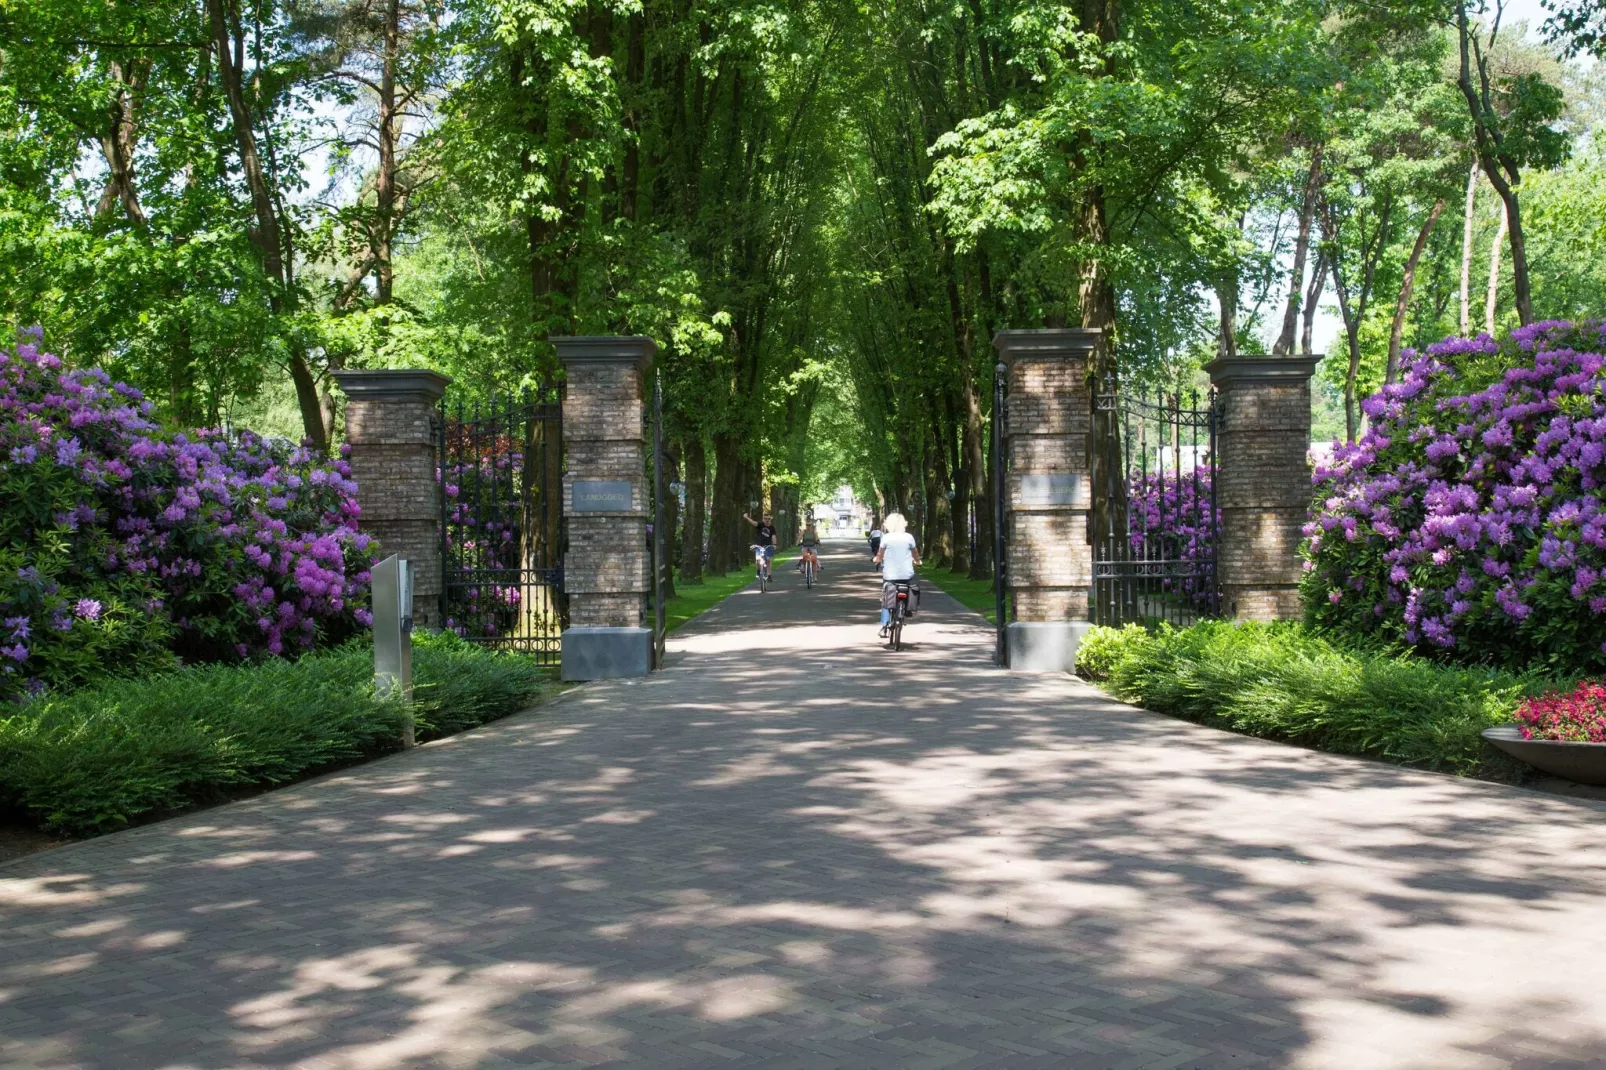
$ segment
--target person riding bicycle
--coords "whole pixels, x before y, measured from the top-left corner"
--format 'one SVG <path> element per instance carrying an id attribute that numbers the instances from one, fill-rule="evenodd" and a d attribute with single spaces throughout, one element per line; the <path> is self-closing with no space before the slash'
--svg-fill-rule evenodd
<path id="1" fill-rule="evenodd" d="M 820 543 L 820 538 L 814 520 L 810 517 L 799 539 L 802 552 L 800 567 L 805 563 L 812 563 L 816 574 L 822 571 L 818 550 Z"/>
<path id="2" fill-rule="evenodd" d="M 880 525 L 878 524 L 872 526 L 868 536 L 871 556 L 875 560 L 879 560 L 878 555 L 879 549 L 883 536 L 883 531 Z"/>
<path id="3" fill-rule="evenodd" d="M 772 563 L 776 548 L 775 543 L 776 529 L 773 524 L 771 516 L 767 514 L 763 515 L 761 520 L 755 520 L 744 512 L 743 517 L 756 528 L 755 540 L 764 564 L 764 570 L 767 574 L 771 571 Z"/>
<path id="4" fill-rule="evenodd" d="M 896 607 L 898 582 L 908 583 L 913 580 L 916 568 L 921 562 L 915 538 L 907 532 L 907 522 L 900 513 L 888 514 L 883 523 L 884 528 L 875 557 L 876 564 L 881 566 L 883 582 L 880 622 L 882 636 L 886 637 L 891 620 L 891 612 Z"/>

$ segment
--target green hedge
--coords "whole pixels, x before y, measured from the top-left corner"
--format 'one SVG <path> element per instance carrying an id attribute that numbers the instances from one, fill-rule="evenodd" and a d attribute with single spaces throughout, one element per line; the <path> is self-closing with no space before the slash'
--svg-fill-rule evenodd
<path id="1" fill-rule="evenodd" d="M 1327 751 L 1372 756 L 1407 765 L 1505 780 L 1520 779 L 1524 768 L 1480 739 L 1482 729 L 1510 722 L 1512 712 L 1523 697 L 1566 684 L 1556 679 L 1491 669 L 1443 666 L 1419 658 L 1339 643 L 1296 624 L 1206 622 L 1182 630 L 1095 629 L 1083 675 L 1104 677 L 1114 695 L 1154 711 L 1255 736 L 1291 741 Z"/>
<path id="2" fill-rule="evenodd" d="M 550 673 L 523 657 L 478 649 L 450 635 L 419 635 L 414 641 L 415 702 L 411 708 L 373 692 L 371 646 L 356 641 L 329 652 L 236 667 L 206 666 L 36 699 L 0 717 L 0 806 L 15 810 L 50 831 L 72 835 L 109 831 L 145 815 L 217 800 L 231 790 L 280 784 L 317 770 L 399 749 L 404 727 L 411 721 L 420 743 L 511 714 L 534 703 L 552 683 Z"/>

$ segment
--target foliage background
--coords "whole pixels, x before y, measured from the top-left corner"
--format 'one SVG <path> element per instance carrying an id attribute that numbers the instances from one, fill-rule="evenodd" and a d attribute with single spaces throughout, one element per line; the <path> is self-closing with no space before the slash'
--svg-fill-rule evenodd
<path id="1" fill-rule="evenodd" d="M 1106 362 L 1147 386 L 1200 387 L 1200 366 L 1219 353 L 1312 350 L 1317 322 L 1342 324 L 1318 393 L 1317 434 L 1353 440 L 1363 432 L 1359 401 L 1389 378 L 1401 348 L 1533 318 L 1598 316 L 1606 298 L 1605 165 L 1599 23 L 1564 3 L 1544 27 L 1510 26 L 1483 0 L 1075 0 L 895 0 L 878 6 L 833 0 L 149 0 L 137 5 L 11 0 L 0 11 L 0 320 L 43 330 L 71 367 L 99 366 L 145 391 L 171 427 L 246 426 L 323 446 L 339 440 L 342 403 L 328 376 L 340 367 L 429 366 L 453 375 L 457 392 L 479 397 L 555 376 L 550 334 L 641 331 L 660 341 L 682 576 L 743 567 L 743 512 L 765 503 L 790 538 L 805 504 L 848 484 L 877 509 L 909 513 L 929 560 L 988 577 L 992 335 L 1001 328 L 1084 324 L 1108 331 Z M 1469 99 L 1458 83 L 1462 36 L 1475 43 L 1490 89 Z"/>

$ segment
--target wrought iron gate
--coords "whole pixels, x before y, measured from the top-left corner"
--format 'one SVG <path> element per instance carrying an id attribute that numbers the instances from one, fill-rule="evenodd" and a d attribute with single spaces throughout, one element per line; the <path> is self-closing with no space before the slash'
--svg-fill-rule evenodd
<path id="1" fill-rule="evenodd" d="M 1094 558 L 1093 621 L 1105 625 L 1164 622 L 1181 625 L 1220 613 L 1217 555 L 1220 518 L 1215 489 L 1216 436 L 1221 415 L 1213 390 L 1201 401 L 1198 393 L 1126 392 L 1113 374 L 1095 390 L 1093 406 L 1093 508 L 1090 519 Z"/>
<path id="2" fill-rule="evenodd" d="M 566 537 L 562 503 L 563 448 L 561 387 L 546 386 L 471 404 L 442 402 L 438 444 L 438 471 L 441 493 L 442 618 L 445 627 L 473 642 L 533 654 L 541 664 L 557 665 L 561 656 L 560 635 L 567 622 L 567 601 L 562 591 L 562 563 Z"/>

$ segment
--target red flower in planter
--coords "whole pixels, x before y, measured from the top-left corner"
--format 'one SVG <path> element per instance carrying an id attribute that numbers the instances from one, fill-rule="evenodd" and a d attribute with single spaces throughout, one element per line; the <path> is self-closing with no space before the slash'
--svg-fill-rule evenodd
<path id="1" fill-rule="evenodd" d="M 1606 743 L 1606 681 L 1585 682 L 1569 694 L 1550 692 L 1538 697 L 1525 700 L 1513 715 L 1524 739 L 1581 742 Z"/>

